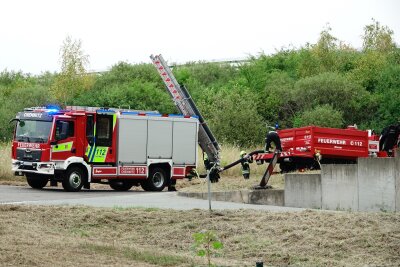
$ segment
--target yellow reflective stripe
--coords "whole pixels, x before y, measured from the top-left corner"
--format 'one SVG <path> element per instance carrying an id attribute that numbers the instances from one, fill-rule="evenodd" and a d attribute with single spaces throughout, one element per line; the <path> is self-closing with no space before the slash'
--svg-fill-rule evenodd
<path id="1" fill-rule="evenodd" d="M 62 152 L 71 151 L 73 145 L 73 141 L 65 143 L 60 143 L 56 145 L 52 146 L 52 147 L 51 151 L 54 152 Z"/>
<path id="2" fill-rule="evenodd" d="M 94 149 L 95 151 L 91 153 L 94 154 L 91 158 L 90 162 L 99 162 L 97 163 L 105 162 L 109 147 L 95 147 Z"/>

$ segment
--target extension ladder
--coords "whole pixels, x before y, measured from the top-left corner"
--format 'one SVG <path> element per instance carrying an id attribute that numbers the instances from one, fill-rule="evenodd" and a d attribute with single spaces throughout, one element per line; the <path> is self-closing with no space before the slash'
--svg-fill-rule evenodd
<path id="1" fill-rule="evenodd" d="M 201 148 L 208 156 L 209 160 L 219 165 L 220 159 L 219 153 L 220 151 L 220 147 L 218 143 L 191 97 L 185 86 L 179 84 L 175 78 L 171 70 L 161 55 L 150 56 L 153 63 L 165 84 L 166 88 L 174 102 L 177 107 L 184 116 L 197 116 L 199 120 L 200 124 L 199 125 L 198 142 Z"/>

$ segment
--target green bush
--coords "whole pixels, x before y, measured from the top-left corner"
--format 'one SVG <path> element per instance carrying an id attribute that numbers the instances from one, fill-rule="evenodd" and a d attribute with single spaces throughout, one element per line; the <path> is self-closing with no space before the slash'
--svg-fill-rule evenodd
<path id="1" fill-rule="evenodd" d="M 232 89 L 211 90 L 206 90 L 203 97 L 199 102 L 199 107 L 211 128 L 213 132 L 217 137 L 218 141 L 225 143 L 234 144 L 240 146 L 249 146 L 258 144 L 263 141 L 263 136 L 265 133 L 265 125 L 255 106 L 256 98 L 250 91 L 245 88 L 230 88 Z"/>
<path id="2" fill-rule="evenodd" d="M 343 126 L 343 113 L 334 109 L 331 105 L 322 105 L 321 106 L 317 106 L 311 110 L 304 111 L 304 112 L 294 118 L 294 127 L 300 127 L 310 125 L 325 127 L 340 128 Z"/>
<path id="3" fill-rule="evenodd" d="M 293 102 L 296 106 L 296 110 L 300 112 L 313 109 L 314 108 L 321 105 L 329 105 L 336 110 L 342 112 L 344 123 L 347 124 L 361 123 L 365 120 L 370 119 L 373 115 L 374 109 L 376 108 L 370 93 L 365 90 L 361 85 L 352 82 L 347 78 L 340 74 L 327 72 L 314 76 L 302 79 L 296 82 L 294 87 Z"/>

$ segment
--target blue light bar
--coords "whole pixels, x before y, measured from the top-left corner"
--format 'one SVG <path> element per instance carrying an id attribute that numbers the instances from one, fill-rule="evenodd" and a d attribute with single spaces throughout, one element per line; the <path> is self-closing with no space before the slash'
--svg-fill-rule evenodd
<path id="1" fill-rule="evenodd" d="M 50 114 L 54 114 L 59 112 L 59 110 L 57 109 L 47 109 L 46 112 Z"/>

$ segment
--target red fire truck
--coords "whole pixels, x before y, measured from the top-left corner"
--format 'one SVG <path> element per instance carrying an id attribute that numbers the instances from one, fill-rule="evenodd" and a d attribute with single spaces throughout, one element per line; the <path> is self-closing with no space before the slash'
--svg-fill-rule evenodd
<path id="1" fill-rule="evenodd" d="M 161 55 L 151 56 L 152 61 L 164 83 L 168 92 L 178 109 L 184 115 L 164 115 L 157 112 L 126 110 L 111 108 L 77 107 L 68 107 L 64 110 L 50 108 L 29 108 L 17 114 L 12 151 L 12 169 L 16 175 L 25 175 L 30 187 L 41 189 L 50 181 L 53 186 L 60 182 L 66 191 L 78 191 L 83 187 L 89 188 L 91 183 L 108 183 L 113 189 L 121 191 L 129 190 L 133 185 L 140 185 L 145 191 L 161 191 L 174 180 L 187 177 L 197 165 L 197 150 L 199 145 L 208 158 L 215 166 L 219 166 L 219 154 L 220 148 L 218 143 L 185 87 L 178 83 Z"/>
<path id="2" fill-rule="evenodd" d="M 17 114 L 14 139 L 12 145 L 12 170 L 18 175 L 25 175 L 30 186 L 34 188 L 42 188 L 50 181 L 54 184 L 60 181 L 66 191 L 79 191 L 83 186 L 88 187 L 90 183 L 109 183 L 114 190 L 128 190 L 134 185 L 141 185 L 146 191 L 162 191 L 170 179 L 177 179 L 184 178 L 197 164 L 198 118 L 193 116 L 173 115 L 163 115 L 156 112 L 147 112 L 128 110 L 81 107 L 68 107 L 64 110 L 60 110 L 41 108 L 31 108 Z"/>

